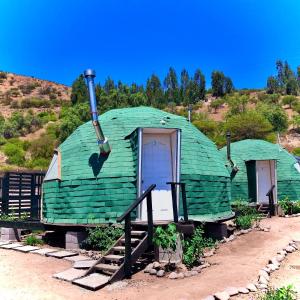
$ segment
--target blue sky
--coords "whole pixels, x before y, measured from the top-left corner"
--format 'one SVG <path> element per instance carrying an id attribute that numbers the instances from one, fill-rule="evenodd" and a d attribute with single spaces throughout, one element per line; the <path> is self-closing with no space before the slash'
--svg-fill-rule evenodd
<path id="1" fill-rule="evenodd" d="M 264 87 L 268 75 L 275 73 L 275 60 L 280 58 L 289 62 L 294 69 L 300 64 L 300 0 L 211 0 L 207 1 L 187 0 L 182 1 L 168 0 L 111 0 L 107 1 L 95 0 L 0 0 L 0 69 L 51 80 L 70 85 L 80 72 L 89 66 L 97 70 L 97 81 L 103 82 L 107 76 L 129 83 L 133 82 L 144 83 L 151 73 L 155 73 L 162 79 L 171 65 L 179 73 L 184 66 L 191 74 L 197 68 L 202 69 L 209 83 L 211 71 L 220 70 L 232 78 L 236 88 Z"/>

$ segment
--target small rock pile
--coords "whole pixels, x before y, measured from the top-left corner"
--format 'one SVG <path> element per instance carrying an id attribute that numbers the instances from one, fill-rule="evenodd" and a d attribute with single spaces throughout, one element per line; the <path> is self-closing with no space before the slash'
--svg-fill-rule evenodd
<path id="1" fill-rule="evenodd" d="M 300 213 L 296 213 L 298 214 L 286 215 L 284 215 L 285 218 L 289 218 L 298 217 L 300 216 Z"/>
<path id="2" fill-rule="evenodd" d="M 144 270 L 145 273 L 149 273 L 150 275 L 154 275 L 158 277 L 162 277 L 167 276 L 167 278 L 172 279 L 181 279 L 197 275 L 201 272 L 201 270 L 210 266 L 211 265 L 207 262 L 202 261 L 202 264 L 189 270 L 187 269 L 185 265 L 181 264 L 177 265 L 176 268 L 176 272 L 175 270 L 172 272 L 168 274 L 167 273 L 165 269 L 166 269 L 167 264 L 164 264 L 157 262 L 150 263 Z"/>
<path id="3" fill-rule="evenodd" d="M 268 288 L 271 273 L 280 268 L 281 262 L 285 259 L 288 254 L 298 250 L 298 247 L 296 242 L 292 240 L 286 247 L 281 250 L 277 252 L 276 256 L 270 258 L 266 266 L 258 272 L 258 278 L 257 282 L 248 284 L 246 287 L 227 287 L 224 291 L 218 292 L 203 299 L 204 300 L 216 300 L 214 299 L 222 300 L 226 300 L 231 299 L 229 298 L 238 294 L 247 294 L 251 292 L 256 292 L 259 290 L 265 292 Z"/>

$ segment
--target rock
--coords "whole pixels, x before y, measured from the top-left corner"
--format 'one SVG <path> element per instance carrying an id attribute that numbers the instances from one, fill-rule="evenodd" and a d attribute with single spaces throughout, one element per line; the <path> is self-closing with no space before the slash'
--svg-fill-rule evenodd
<path id="1" fill-rule="evenodd" d="M 188 272 L 184 272 L 184 277 L 191 277 L 192 276 L 191 272 L 196 272 L 198 275 L 198 272 L 196 271 L 186 271 Z"/>
<path id="2" fill-rule="evenodd" d="M 192 271 L 196 271 L 198 273 L 202 272 L 201 271 L 201 266 L 196 266 L 198 267 L 194 267 L 190 270 Z"/>
<path id="3" fill-rule="evenodd" d="M 246 288 L 244 287 L 239 287 L 238 289 L 239 293 L 244 294 L 248 294 L 249 292 L 250 291 Z"/>
<path id="4" fill-rule="evenodd" d="M 199 272 L 195 271 L 191 271 L 191 275 L 194 276 L 198 275 Z"/>
<path id="5" fill-rule="evenodd" d="M 215 300 L 215 297 L 211 295 L 207 296 L 208 297 L 201 299 L 204 300 Z"/>
<path id="6" fill-rule="evenodd" d="M 153 268 L 155 269 L 159 269 L 161 266 L 162 265 L 158 262 L 157 261 L 153 262 Z"/>
<path id="7" fill-rule="evenodd" d="M 151 264 L 148 264 L 144 270 L 144 273 L 149 273 L 152 268 L 153 270 L 153 263 L 149 263 Z"/>
<path id="8" fill-rule="evenodd" d="M 157 270 L 156 276 L 159 277 L 164 277 L 165 275 L 165 271 L 163 270 L 159 270 L 158 272 Z"/>
<path id="9" fill-rule="evenodd" d="M 155 269 L 151 269 L 149 272 L 150 275 L 156 275 L 157 274 L 157 270 Z"/>
<path id="10" fill-rule="evenodd" d="M 181 272 L 177 274 L 177 278 L 179 279 L 183 279 L 184 278 L 184 274 L 185 273 Z"/>
<path id="11" fill-rule="evenodd" d="M 270 229 L 264 228 L 263 231 L 266 232 L 270 232 Z"/>
<path id="12" fill-rule="evenodd" d="M 285 258 L 285 256 L 283 255 L 278 255 L 277 254 L 276 259 L 278 262 L 282 262 Z"/>
<path id="13" fill-rule="evenodd" d="M 221 300 L 229 300 L 230 298 L 229 294 L 225 292 L 219 292 L 215 294 L 214 293 L 215 298 Z"/>
<path id="14" fill-rule="evenodd" d="M 295 248 L 291 246 L 287 246 L 285 249 L 285 250 L 287 253 L 291 253 L 295 251 Z"/>
<path id="15" fill-rule="evenodd" d="M 128 284 L 128 282 L 124 281 L 119 281 L 115 282 L 107 286 L 106 289 L 109 291 L 117 290 L 125 288 Z"/>
<path id="16" fill-rule="evenodd" d="M 231 235 L 227 240 L 228 241 L 232 241 L 236 238 L 235 235 Z"/>
<path id="17" fill-rule="evenodd" d="M 178 274 L 175 272 L 171 272 L 168 277 L 170 279 L 177 279 L 178 278 Z"/>
<path id="18" fill-rule="evenodd" d="M 268 273 L 269 275 L 271 271 L 269 267 L 268 268 L 267 266 L 262 269 L 262 270 Z"/>
<path id="19" fill-rule="evenodd" d="M 229 287 L 225 289 L 224 292 L 228 293 L 229 296 L 233 296 L 238 294 L 239 292 L 239 290 L 237 288 L 233 287 Z"/>
<path id="20" fill-rule="evenodd" d="M 267 289 L 269 287 L 265 284 L 258 284 L 257 287 L 258 289 L 263 290 Z"/>
<path id="21" fill-rule="evenodd" d="M 271 228 L 271 226 L 270 225 L 266 225 L 265 228 L 270 230 Z"/>
<path id="22" fill-rule="evenodd" d="M 268 281 L 264 276 L 260 276 L 259 279 L 258 283 L 259 282 L 261 284 L 263 284 L 268 285 Z"/>
<path id="23" fill-rule="evenodd" d="M 287 255 L 287 252 L 284 250 L 280 250 L 282 251 L 278 251 L 277 254 L 285 256 Z"/>
<path id="24" fill-rule="evenodd" d="M 279 265 L 277 264 L 270 264 L 266 266 L 269 267 L 271 271 L 274 271 L 279 269 Z"/>
<path id="25" fill-rule="evenodd" d="M 269 274 L 265 271 L 264 270 L 260 270 L 259 272 L 259 276 L 266 278 L 268 281 L 269 279 Z"/>
<path id="26" fill-rule="evenodd" d="M 246 288 L 251 292 L 256 292 L 257 290 L 256 286 L 253 284 L 248 284 Z"/>
<path id="27" fill-rule="evenodd" d="M 211 265 L 207 262 L 205 262 L 205 263 L 201 265 L 198 267 L 197 268 L 201 270 L 202 269 L 209 267 Z"/>
<path id="28" fill-rule="evenodd" d="M 240 236 L 242 233 L 240 231 L 236 231 L 234 234 L 236 235 L 234 236 Z"/>
<path id="29" fill-rule="evenodd" d="M 244 229 L 243 228 L 240 232 L 242 233 L 240 234 L 244 234 L 248 233 L 248 231 Z"/>
<path id="30" fill-rule="evenodd" d="M 289 245 L 293 247 L 294 248 L 296 249 L 294 250 L 298 250 L 298 245 L 297 247 L 296 243 L 292 242 L 294 243 L 289 243 Z"/>

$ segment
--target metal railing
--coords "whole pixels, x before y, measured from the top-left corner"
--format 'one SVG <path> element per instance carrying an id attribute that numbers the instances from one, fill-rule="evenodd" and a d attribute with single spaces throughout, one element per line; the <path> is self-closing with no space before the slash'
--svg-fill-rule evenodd
<path id="1" fill-rule="evenodd" d="M 275 187 L 275 185 L 272 185 L 272 186 L 269 190 L 266 195 L 269 199 L 269 216 L 270 218 L 275 215 L 275 210 L 274 199 L 274 195 L 273 191 Z"/>

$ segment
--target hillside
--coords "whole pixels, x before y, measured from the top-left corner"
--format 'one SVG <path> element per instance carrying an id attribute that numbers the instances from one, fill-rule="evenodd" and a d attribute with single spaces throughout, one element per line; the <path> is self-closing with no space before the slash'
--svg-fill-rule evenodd
<path id="1" fill-rule="evenodd" d="M 300 154 L 300 97 L 288 95 L 283 92 L 270 94 L 265 90 L 236 90 L 232 88 L 221 96 L 214 97 L 211 90 L 206 91 L 203 85 L 199 86 L 191 79 L 188 87 L 184 90 L 182 86 L 178 86 L 174 89 L 163 89 L 157 78 L 152 76 L 152 83 L 147 82 L 146 88 L 134 84 L 128 85 L 108 79 L 102 87 L 99 83 L 96 87 L 96 96 L 100 101 L 99 112 L 102 113 L 113 108 L 137 106 L 143 105 L 156 107 L 180 115 L 187 116 L 187 109 L 188 103 L 192 103 L 192 122 L 221 148 L 226 142 L 225 136 L 229 129 L 232 133 L 232 141 L 248 138 L 259 138 L 275 142 L 279 139 L 281 144 L 290 151 Z M 17 74 L 0 72 L 0 103 L 1 107 L 0 124 L 0 169 L 46 169 L 53 154 L 53 150 L 62 142 L 80 125 L 90 119 L 90 111 L 88 103 L 88 95 L 84 79 L 81 75 L 74 81 L 72 88 L 57 83 Z"/>

